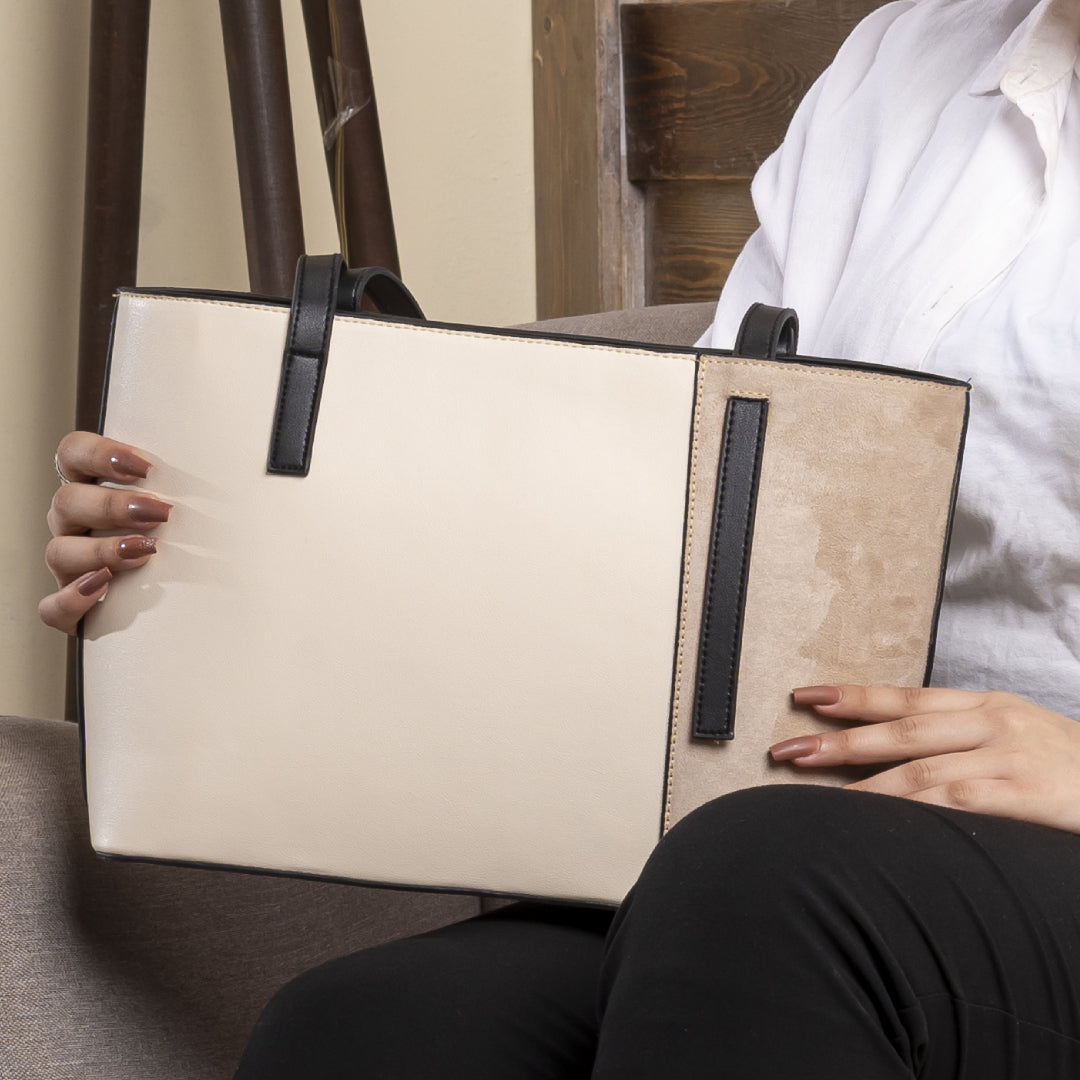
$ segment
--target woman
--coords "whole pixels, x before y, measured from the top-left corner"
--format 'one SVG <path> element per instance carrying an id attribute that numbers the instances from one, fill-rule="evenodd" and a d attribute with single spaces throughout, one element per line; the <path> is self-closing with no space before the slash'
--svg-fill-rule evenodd
<path id="1" fill-rule="evenodd" d="M 850 726 L 776 745 L 772 756 L 807 768 L 844 763 L 893 763 L 847 790 L 789 786 L 737 793 L 705 806 L 671 830 L 617 914 L 523 904 L 418 938 L 343 958 L 298 979 L 273 999 L 258 1024 L 238 1077 L 820 1077 L 1012 1080 L 1080 1076 L 1080 603 L 1080 198 L 1080 0 L 899 0 L 864 21 L 801 106 L 784 145 L 762 168 L 753 190 L 761 224 L 725 286 L 708 344 L 730 345 L 739 313 L 754 299 L 797 307 L 805 352 L 925 368 L 974 380 L 973 412 L 938 645 L 934 688 L 803 687 L 794 699 Z M 53 499 L 48 560 L 60 588 L 40 605 L 44 621 L 67 632 L 107 592 L 109 578 L 156 558 L 152 529 L 169 515 L 166 503 L 93 486 L 95 480 L 146 477 L 149 464 L 135 449 L 77 432 L 59 446 L 58 466 L 70 481 Z M 104 528 L 131 530 L 118 540 L 85 535 Z"/>

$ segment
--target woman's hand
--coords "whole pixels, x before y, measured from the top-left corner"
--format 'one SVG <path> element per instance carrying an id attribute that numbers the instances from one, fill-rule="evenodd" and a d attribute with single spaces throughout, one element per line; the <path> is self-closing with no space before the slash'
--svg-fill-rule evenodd
<path id="1" fill-rule="evenodd" d="M 60 588 L 40 601 L 38 614 L 47 625 L 73 635 L 80 619 L 96 602 L 104 598 L 113 575 L 145 564 L 155 551 L 156 541 L 146 534 L 168 519 L 171 505 L 147 493 L 97 486 L 98 479 L 128 484 L 147 476 L 151 463 L 131 446 L 88 432 L 73 432 L 62 439 L 57 452 L 57 466 L 69 481 L 55 492 L 47 519 L 53 537 L 46 549 L 46 562 Z M 126 530 L 124 535 L 93 537 L 86 535 L 92 530 Z"/>
<path id="2" fill-rule="evenodd" d="M 864 722 L 863 726 L 786 740 L 770 748 L 773 760 L 790 761 L 802 767 L 904 762 L 868 779 L 847 786 L 853 789 L 888 794 L 953 808 L 1022 820 L 1080 833 L 1080 723 L 1006 693 L 927 688 L 844 686 L 803 687 L 793 692 L 795 704 L 811 706 L 824 718 Z"/>

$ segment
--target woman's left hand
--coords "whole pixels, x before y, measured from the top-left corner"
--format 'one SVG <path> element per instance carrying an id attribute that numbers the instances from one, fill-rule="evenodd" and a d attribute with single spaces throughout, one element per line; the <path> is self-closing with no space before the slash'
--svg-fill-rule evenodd
<path id="1" fill-rule="evenodd" d="M 903 762 L 848 788 L 893 795 L 953 808 L 1022 820 L 1080 833 L 1080 723 L 1006 693 L 930 688 L 906 688 L 841 685 L 799 688 L 793 692 L 795 704 L 811 706 L 824 718 L 863 722 L 863 726 L 786 740 L 770 748 L 773 759 L 807 767 Z"/>

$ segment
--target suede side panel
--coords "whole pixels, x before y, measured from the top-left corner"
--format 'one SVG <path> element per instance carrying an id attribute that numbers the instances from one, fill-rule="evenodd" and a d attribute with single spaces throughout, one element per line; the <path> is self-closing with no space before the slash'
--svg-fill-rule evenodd
<path id="1" fill-rule="evenodd" d="M 932 633 L 958 453 L 964 426 L 967 389 L 889 375 L 704 356 L 699 379 L 665 829 L 705 801 L 727 791 L 760 784 L 798 782 L 841 783 L 851 777 L 771 764 L 766 749 L 778 740 L 827 728 L 811 711 L 791 706 L 792 687 L 834 682 L 921 685 Z M 757 506 L 738 683 L 734 741 L 718 742 L 690 739 L 702 601 L 724 412 L 729 396 L 768 398 L 769 412 Z"/>

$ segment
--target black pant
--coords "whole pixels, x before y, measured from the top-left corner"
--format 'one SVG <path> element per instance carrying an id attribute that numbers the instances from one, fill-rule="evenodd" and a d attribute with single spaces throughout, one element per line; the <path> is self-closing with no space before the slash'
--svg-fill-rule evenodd
<path id="1" fill-rule="evenodd" d="M 1076 1080 L 1080 1075 L 1080 835 L 885 797 L 816 787 L 786 786 L 740 792 L 708 804 L 679 824 L 659 846 L 613 921 L 605 912 L 523 904 L 428 934 L 332 961 L 290 983 L 272 1000 L 257 1025 L 237 1080 L 468 1078 L 472 1080 L 534 1078 L 789 1080 Z"/>

